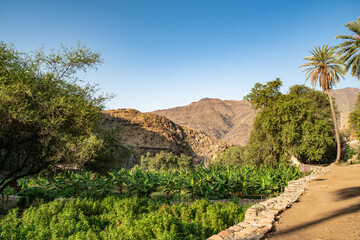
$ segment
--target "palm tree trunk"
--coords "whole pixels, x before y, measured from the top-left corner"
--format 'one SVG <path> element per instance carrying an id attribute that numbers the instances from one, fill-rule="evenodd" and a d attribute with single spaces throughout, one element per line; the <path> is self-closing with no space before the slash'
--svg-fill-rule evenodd
<path id="1" fill-rule="evenodd" d="M 340 137 L 337 122 L 336 118 L 335 111 L 332 98 L 330 91 L 330 89 L 328 89 L 327 92 L 329 99 L 329 100 L 331 107 L 332 114 L 335 128 L 335 132 L 337 145 L 337 156 L 335 162 L 337 164 L 339 164 L 340 159 L 341 155 L 341 148 Z"/>

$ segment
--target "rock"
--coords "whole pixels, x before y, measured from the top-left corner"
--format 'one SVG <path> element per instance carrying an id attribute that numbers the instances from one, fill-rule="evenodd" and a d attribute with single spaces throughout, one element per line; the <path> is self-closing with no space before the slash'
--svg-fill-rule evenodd
<path id="1" fill-rule="evenodd" d="M 294 156 L 291 156 L 290 160 L 290 164 L 294 166 L 298 166 L 297 167 L 301 164 L 299 160 Z"/>

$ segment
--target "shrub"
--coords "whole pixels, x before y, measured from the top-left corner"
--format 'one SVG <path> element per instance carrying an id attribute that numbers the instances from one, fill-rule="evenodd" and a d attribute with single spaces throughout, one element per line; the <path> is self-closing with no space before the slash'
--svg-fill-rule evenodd
<path id="1" fill-rule="evenodd" d="M 172 153 L 168 153 L 161 151 L 161 152 L 156 154 L 155 156 L 151 156 L 150 152 L 149 154 L 148 152 L 146 156 L 141 156 L 141 168 L 151 170 L 160 170 L 162 171 L 168 169 L 192 169 L 193 167 L 193 159 L 191 156 L 187 156 L 184 154 L 179 155 L 181 156 L 177 156 Z"/>
<path id="2" fill-rule="evenodd" d="M 214 203 L 204 200 L 198 200 L 190 205 L 182 204 L 169 205 L 164 202 L 141 198 L 126 198 L 108 197 L 102 200 L 82 199 L 66 201 L 58 200 L 27 209 L 20 215 L 18 209 L 14 210 L 6 216 L 0 220 L 0 239 L 35 239 L 40 240 L 45 239 L 118 239 L 123 240 L 138 239 L 197 240 L 204 239 L 243 220 L 245 211 L 249 206 L 243 207 L 234 202 L 224 203 Z"/>
<path id="3" fill-rule="evenodd" d="M 208 167 L 221 166 L 225 167 L 228 166 L 241 166 L 243 161 L 244 147 L 242 146 L 234 146 L 236 147 L 232 147 L 225 150 L 218 156 L 208 164 L 210 166 Z"/>

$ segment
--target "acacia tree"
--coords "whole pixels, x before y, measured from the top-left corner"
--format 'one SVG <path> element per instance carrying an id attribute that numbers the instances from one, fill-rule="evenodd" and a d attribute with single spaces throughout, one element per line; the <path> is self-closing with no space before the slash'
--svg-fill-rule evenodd
<path id="1" fill-rule="evenodd" d="M 83 87 L 78 85 L 76 75 L 78 71 L 96 67 L 102 60 L 99 53 L 94 53 L 84 46 L 79 45 L 70 49 L 63 46 L 57 53 L 52 49 L 48 55 L 41 49 L 31 55 L 16 51 L 14 46 L 0 42 L 0 193 L 14 180 L 30 175 L 36 174 L 47 168 L 69 165 L 80 166 L 93 157 L 97 149 L 101 147 L 102 141 L 96 132 L 100 116 L 100 112 L 106 97 L 95 95 L 96 91 L 94 86 L 87 85 Z"/>
<path id="2" fill-rule="evenodd" d="M 349 30 L 353 32 L 353 35 L 338 35 L 334 38 L 339 39 L 344 39 L 345 41 L 338 45 L 339 49 L 338 53 L 341 55 L 340 60 L 344 62 L 346 73 L 350 68 L 351 70 L 351 75 L 358 78 L 360 81 L 360 16 L 359 18 L 358 16 L 357 21 L 349 22 L 345 25 Z"/>
<path id="3" fill-rule="evenodd" d="M 335 162 L 337 164 L 339 163 L 341 155 L 341 148 L 340 137 L 336 118 L 334 106 L 332 98 L 330 91 L 333 87 L 336 87 L 336 84 L 340 82 L 340 75 L 343 79 L 345 73 L 343 67 L 343 63 L 338 57 L 337 53 L 335 52 L 335 48 L 332 48 L 327 45 L 323 45 L 322 47 L 315 47 L 315 51 L 309 51 L 311 55 L 304 58 L 307 62 L 299 67 L 307 67 L 304 71 L 306 75 L 306 80 L 310 79 L 312 87 L 315 87 L 318 83 L 322 89 L 322 91 L 327 93 L 328 95 L 332 113 L 335 130 L 336 139 L 337 145 L 337 156 Z"/>

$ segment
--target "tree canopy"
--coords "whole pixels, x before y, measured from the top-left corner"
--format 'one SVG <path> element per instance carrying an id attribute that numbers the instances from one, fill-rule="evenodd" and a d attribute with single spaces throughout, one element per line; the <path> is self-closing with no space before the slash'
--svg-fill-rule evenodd
<path id="1" fill-rule="evenodd" d="M 254 109 L 260 109 L 261 107 L 265 107 L 271 104 L 271 102 L 277 99 L 277 97 L 281 96 L 280 88 L 282 84 L 281 80 L 278 78 L 275 80 L 271 81 L 264 85 L 260 83 L 256 83 L 249 94 L 248 95 L 244 97 L 244 100 L 250 101 Z"/>
<path id="2" fill-rule="evenodd" d="M 36 51 L 32 54 L 19 53 L 12 45 L 1 42 L 0 47 L 0 192 L 12 181 L 28 175 L 35 174 L 46 168 L 63 166 L 67 165 L 80 166 L 94 156 L 96 151 L 101 147 L 102 141 L 96 132 L 98 122 L 101 116 L 100 111 L 107 96 L 96 96 L 96 87 L 90 85 L 80 86 L 77 82 L 77 72 L 89 69 L 96 68 L 102 61 L 99 53 L 93 52 L 84 46 L 79 45 L 71 49 L 63 47 L 58 51 L 51 50 L 47 55 L 43 49 Z"/>
<path id="3" fill-rule="evenodd" d="M 334 149 L 334 142 L 330 107 L 325 94 L 311 89 L 302 85 L 296 85 L 290 88 L 288 94 L 277 94 L 269 97 L 272 104 L 265 105 L 258 114 L 254 122 L 254 127 L 244 153 L 244 162 L 248 164 L 257 164 L 276 165 L 280 163 L 289 161 L 290 157 L 294 156 L 302 162 L 317 162 L 326 161 L 327 155 Z M 253 98 L 249 100 L 254 104 L 258 104 L 258 100 Z M 271 82 L 263 86 L 271 86 L 275 82 Z M 277 79 L 277 85 L 281 86 L 281 81 Z M 262 98 L 262 94 L 254 95 Z M 256 91 L 255 87 L 252 92 Z"/>

